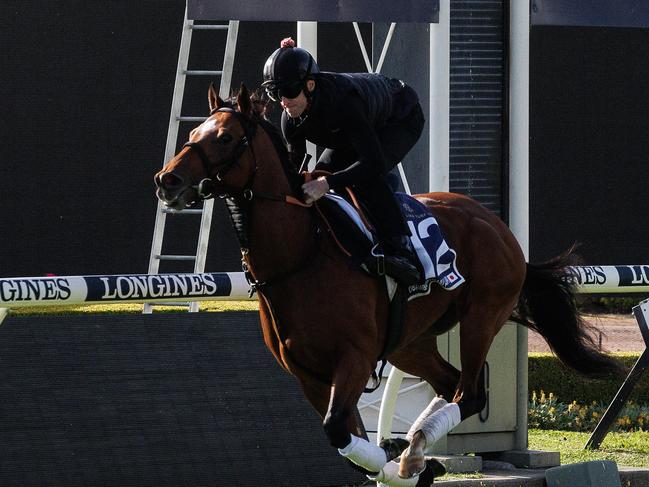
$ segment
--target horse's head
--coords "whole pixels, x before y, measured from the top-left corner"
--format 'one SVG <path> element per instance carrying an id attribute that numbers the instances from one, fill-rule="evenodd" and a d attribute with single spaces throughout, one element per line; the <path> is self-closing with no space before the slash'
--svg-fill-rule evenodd
<path id="1" fill-rule="evenodd" d="M 155 176 L 158 198 L 168 207 L 179 210 L 196 202 L 213 196 L 227 194 L 233 191 L 244 192 L 252 180 L 256 167 L 254 155 L 250 149 L 257 125 L 253 120 L 253 107 L 247 88 L 242 84 L 236 104 L 225 103 L 217 94 L 212 84 L 208 91 L 210 115 L 201 125 L 191 131 L 188 141 L 177 155 L 166 164 Z"/>

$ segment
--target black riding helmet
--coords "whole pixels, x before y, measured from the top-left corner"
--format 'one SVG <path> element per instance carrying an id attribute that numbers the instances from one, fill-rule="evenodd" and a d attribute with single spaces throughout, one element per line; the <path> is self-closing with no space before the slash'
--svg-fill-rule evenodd
<path id="1" fill-rule="evenodd" d="M 305 90 L 307 80 L 320 71 L 316 62 L 309 52 L 301 48 L 295 47 L 295 43 L 292 38 L 285 38 L 280 43 L 281 47 L 272 53 L 264 65 L 263 74 L 264 81 L 262 85 L 272 100 L 279 101 L 282 96 L 289 98 L 296 98 L 302 90 L 309 97 L 308 90 Z"/>

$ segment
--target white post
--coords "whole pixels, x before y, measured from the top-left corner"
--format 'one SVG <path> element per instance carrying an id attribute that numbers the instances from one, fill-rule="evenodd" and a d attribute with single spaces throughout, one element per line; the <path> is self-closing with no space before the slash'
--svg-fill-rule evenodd
<path id="1" fill-rule="evenodd" d="M 430 92 L 429 119 L 429 191 L 449 191 L 449 159 L 450 73 L 450 0 L 440 0 L 439 24 L 429 24 L 430 32 L 430 59 L 429 66 Z"/>
<path id="2" fill-rule="evenodd" d="M 530 23 L 529 2 L 525 1 L 511 0 L 510 5 L 510 78 L 509 91 L 510 95 L 509 132 L 510 145 L 509 150 L 509 215 L 510 227 L 517 238 L 526 257 L 529 258 L 529 27 Z M 526 328 L 517 326 L 517 355 L 518 361 L 517 384 L 517 416 L 516 449 L 523 449 L 527 448 L 527 406 L 528 402 L 527 353 L 527 343 L 528 333 Z"/>
<path id="3" fill-rule="evenodd" d="M 303 48 L 310 52 L 316 61 L 317 59 L 317 22 L 297 22 L 297 46 Z M 312 170 L 316 163 L 316 145 L 308 141 L 306 145 L 307 152 L 311 157 L 308 170 Z"/>

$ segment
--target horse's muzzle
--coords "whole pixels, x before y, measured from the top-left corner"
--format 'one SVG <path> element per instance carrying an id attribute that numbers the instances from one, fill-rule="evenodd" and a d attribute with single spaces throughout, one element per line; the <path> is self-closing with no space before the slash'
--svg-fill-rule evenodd
<path id="1" fill-rule="evenodd" d="M 169 172 L 161 171 L 155 175 L 154 179 L 157 189 L 156 193 L 159 199 L 168 207 L 176 209 L 182 209 L 192 202 L 196 196 L 196 192 L 192 187 L 183 177 L 173 172 Z"/>
<path id="2" fill-rule="evenodd" d="M 167 172 L 161 171 L 155 175 L 154 180 L 157 187 L 162 190 L 171 192 L 178 189 L 183 187 L 184 183 L 184 178 L 172 172 Z"/>

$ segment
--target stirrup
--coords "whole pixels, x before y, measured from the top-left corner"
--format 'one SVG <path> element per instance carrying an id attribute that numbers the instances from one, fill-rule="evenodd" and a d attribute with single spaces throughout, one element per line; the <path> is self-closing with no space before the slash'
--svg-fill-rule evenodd
<path id="1" fill-rule="evenodd" d="M 377 242 L 372 248 L 370 252 L 375 259 L 376 267 L 376 273 L 380 276 L 385 276 L 385 255 L 380 246 Z"/>
<path id="2" fill-rule="evenodd" d="M 387 256 L 384 262 L 386 273 L 393 278 L 399 283 L 408 286 L 414 285 L 420 282 L 422 277 L 420 272 L 414 264 L 404 257 L 394 256 Z"/>

